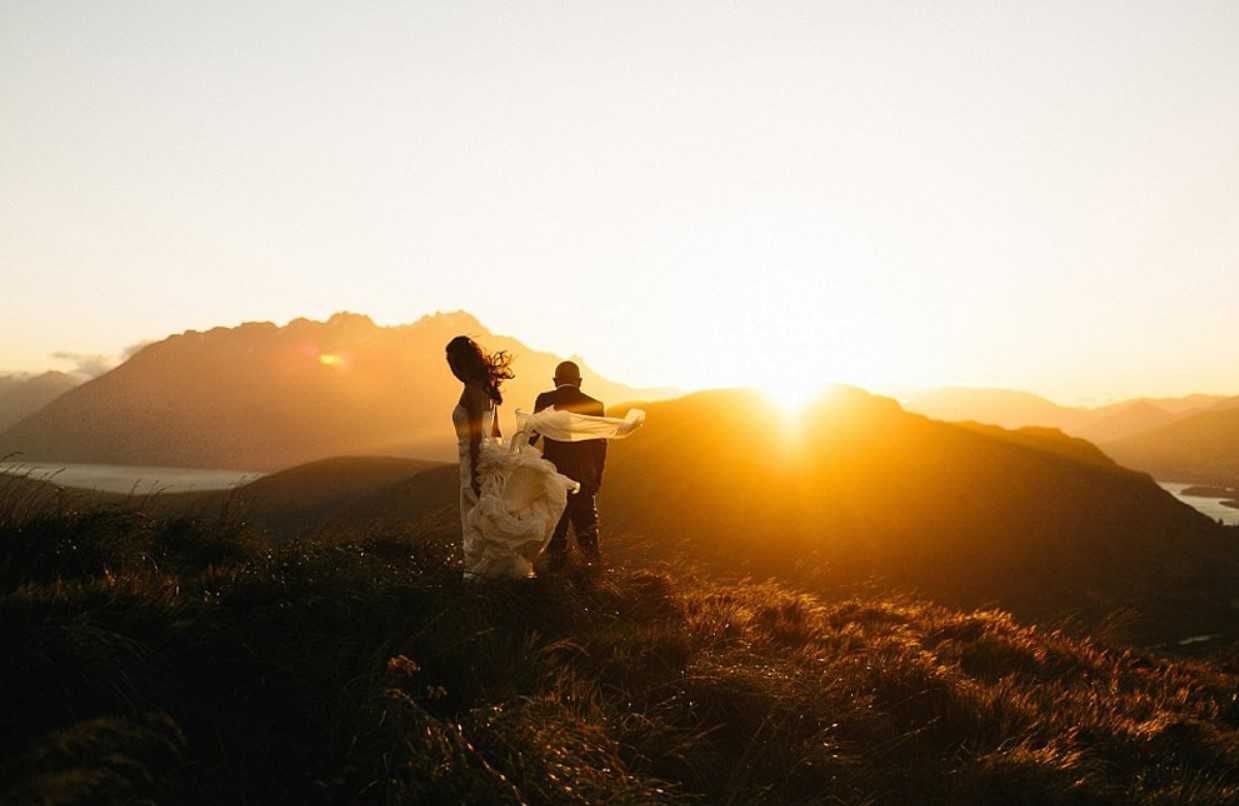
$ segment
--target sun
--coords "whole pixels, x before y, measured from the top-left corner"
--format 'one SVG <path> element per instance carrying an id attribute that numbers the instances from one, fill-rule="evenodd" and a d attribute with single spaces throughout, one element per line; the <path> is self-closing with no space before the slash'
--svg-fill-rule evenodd
<path id="1" fill-rule="evenodd" d="M 338 367 L 343 365 L 343 358 L 339 355 L 327 353 L 321 353 L 318 358 L 320 365 L 331 367 Z"/>
<path id="2" fill-rule="evenodd" d="M 776 383 L 764 384 L 757 389 L 790 423 L 802 415 L 809 405 L 822 396 L 826 390 L 826 386 L 815 381 L 805 382 L 790 382 L 784 380 Z"/>

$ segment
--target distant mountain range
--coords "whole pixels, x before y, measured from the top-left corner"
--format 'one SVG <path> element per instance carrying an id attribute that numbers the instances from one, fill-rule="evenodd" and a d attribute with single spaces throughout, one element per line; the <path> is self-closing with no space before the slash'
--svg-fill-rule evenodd
<path id="1" fill-rule="evenodd" d="M 1123 439 L 1108 443 L 1104 447 L 1107 453 L 1123 464 L 1145 470 L 1164 480 L 1224 485 L 1232 487 L 1239 487 L 1239 408 L 1218 407 L 1211 410 L 1184 417 L 1161 427 L 1141 432 Z"/>
<path id="2" fill-rule="evenodd" d="M 909 396 L 907 409 L 941 420 L 986 423 L 1008 428 L 1047 427 L 1092 441 L 1124 465 L 1151 473 L 1163 480 L 1234 484 L 1239 478 L 1239 397 L 1197 394 L 1178 398 L 1138 398 L 1095 408 L 1064 407 L 1031 393 L 1013 390 L 950 387 Z"/>
<path id="3" fill-rule="evenodd" d="M 12 426 L 36 412 L 82 382 L 80 378 L 61 372 L 49 371 L 38 375 L 14 375 L 0 376 L 0 432 Z"/>
<path id="4" fill-rule="evenodd" d="M 515 408 L 529 406 L 538 392 L 547 387 L 560 356 L 532 349 L 513 338 L 494 334 L 466 312 L 434 314 L 404 326 L 380 327 L 363 315 L 339 313 L 323 323 L 299 318 L 282 327 L 263 322 L 180 334 L 146 346 L 114 370 L 83 384 L 73 375 L 53 371 L 35 376 L 0 376 L 0 456 L 20 452 L 22 460 L 271 470 L 340 455 L 397 455 L 450 461 L 456 456 L 448 418 L 459 388 L 442 360 L 443 347 L 453 335 L 470 334 L 490 348 L 515 353 L 517 378 L 507 384 L 501 420 L 511 432 Z M 1061 406 L 1036 395 L 1016 390 L 948 387 L 910 394 L 904 404 L 909 411 L 951 422 L 968 422 L 1010 429 L 1057 429 L 1068 437 L 1090 441 L 1122 464 L 1164 480 L 1239 485 L 1239 397 L 1198 394 L 1177 398 L 1137 398 L 1094 408 Z M 583 364 L 586 390 L 610 404 L 671 397 L 676 390 L 633 388 L 601 377 Z M 1066 439 L 1057 448 L 1082 455 L 1091 449 Z M 1044 431 L 1036 439 L 1055 441 Z"/>
<path id="5" fill-rule="evenodd" d="M 449 415 L 460 391 L 444 360 L 444 346 L 454 335 L 472 335 L 489 349 L 513 352 L 516 379 L 506 384 L 502 420 L 510 431 L 516 407 L 530 407 L 537 393 L 550 386 L 554 368 L 562 357 L 533 349 L 512 338 L 493 334 L 471 315 L 459 312 L 427 316 L 410 325 L 382 328 L 363 315 L 341 313 L 324 322 L 298 319 L 281 328 L 271 323 L 253 323 L 201 332 L 189 331 L 146 346 L 114 370 L 69 391 L 0 435 L 0 455 L 19 451 L 26 460 L 270 470 L 343 454 L 394 454 L 436 459 L 456 458 Z M 604 379 L 583 363 L 584 388 L 610 405 L 660 394 L 659 390 L 640 390 Z"/>

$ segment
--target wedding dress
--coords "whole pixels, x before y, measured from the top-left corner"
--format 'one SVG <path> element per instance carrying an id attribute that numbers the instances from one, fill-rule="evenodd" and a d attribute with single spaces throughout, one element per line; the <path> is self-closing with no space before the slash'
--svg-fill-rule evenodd
<path id="1" fill-rule="evenodd" d="M 644 423 L 644 411 L 632 410 L 625 419 L 589 416 L 551 409 L 532 414 L 517 410 L 518 432 L 507 445 L 492 437 L 495 408 L 483 413 L 481 428 L 482 438 L 478 452 L 478 478 L 481 495 L 474 495 L 469 453 L 470 432 L 467 411 L 458 404 L 453 413 L 460 458 L 462 537 L 465 579 L 508 577 L 523 578 L 533 576 L 533 561 L 545 549 L 567 504 L 569 494 L 575 493 L 580 485 L 557 471 L 530 442 L 539 434 L 560 441 L 625 438 Z"/>

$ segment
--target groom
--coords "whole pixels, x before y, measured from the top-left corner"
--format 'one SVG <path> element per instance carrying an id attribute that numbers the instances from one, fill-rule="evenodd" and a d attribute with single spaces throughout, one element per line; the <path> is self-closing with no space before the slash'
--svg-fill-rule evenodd
<path id="1" fill-rule="evenodd" d="M 562 567 L 566 561 L 568 526 L 572 526 L 577 544 L 584 557 L 587 567 L 597 567 L 601 561 L 598 544 L 598 516 L 596 508 L 596 496 L 601 486 L 606 459 L 607 441 L 602 439 L 573 442 L 561 442 L 544 437 L 543 456 L 554 464 L 560 473 L 580 483 L 580 491 L 568 496 L 568 503 L 546 550 L 551 567 Z M 539 394 L 535 403 L 535 413 L 549 407 L 593 416 L 605 416 L 604 404 L 580 391 L 581 376 L 578 364 L 566 360 L 556 367 L 554 378 L 555 390 Z"/>

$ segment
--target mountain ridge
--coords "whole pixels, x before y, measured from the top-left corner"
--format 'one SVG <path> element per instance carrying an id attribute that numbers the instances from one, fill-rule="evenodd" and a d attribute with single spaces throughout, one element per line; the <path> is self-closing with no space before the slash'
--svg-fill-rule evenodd
<path id="1" fill-rule="evenodd" d="M 1239 467 L 1239 438 L 1231 438 L 1225 424 L 1231 419 L 1224 412 L 1239 412 L 1239 397 L 1196 393 L 1178 398 L 1139 397 L 1092 408 L 1062 406 L 1038 395 L 1018 390 L 960 387 L 944 387 L 908 397 L 908 409 L 948 422 L 974 421 L 1009 428 L 1040 427 L 1057 428 L 1067 436 L 1087 439 L 1126 465 L 1170 481 L 1235 482 Z M 1204 417 L 1194 425 L 1178 427 L 1179 423 Z M 1220 431 L 1208 434 L 1208 424 L 1223 426 Z M 1190 455 L 1184 445 L 1195 444 L 1196 455 Z M 1187 438 L 1187 443 L 1175 443 L 1178 438 Z M 1159 440 L 1165 443 L 1159 447 L 1152 443 Z M 1231 415 L 1239 422 L 1239 413 Z"/>
<path id="2" fill-rule="evenodd" d="M 380 326 L 364 315 L 341 312 L 322 322 L 298 317 L 282 327 L 270 322 L 250 322 L 202 331 L 188 330 L 144 346 L 115 369 L 64 394 L 34 414 L 0 434 L 0 454 L 18 452 L 27 460 L 270 470 L 337 455 L 391 454 L 441 460 L 455 458 L 454 438 L 446 424 L 459 389 L 442 356 L 449 338 L 462 334 L 476 337 L 487 349 L 513 352 L 517 378 L 506 385 L 501 421 L 510 432 L 516 407 L 531 405 L 535 395 L 549 386 L 559 356 L 531 349 L 514 338 L 493 333 L 471 314 L 458 311 L 429 314 L 407 325 Z M 607 380 L 583 363 L 586 389 L 610 403 L 642 398 L 646 391 Z"/>
<path id="3" fill-rule="evenodd" d="M 1239 408 L 1221 406 L 1183 418 L 1159 428 L 1105 444 L 1103 448 L 1120 462 L 1147 470 L 1164 480 L 1234 486 L 1239 484 Z"/>

